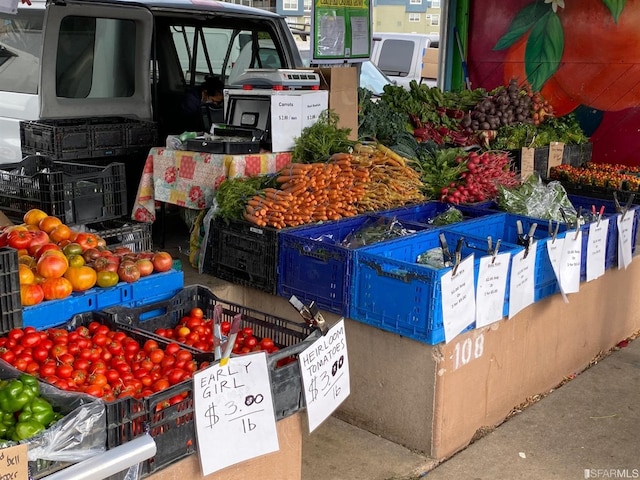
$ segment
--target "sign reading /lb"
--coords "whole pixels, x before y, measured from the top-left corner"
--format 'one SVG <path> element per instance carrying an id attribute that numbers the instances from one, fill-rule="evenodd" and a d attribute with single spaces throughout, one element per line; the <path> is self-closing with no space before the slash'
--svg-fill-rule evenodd
<path id="1" fill-rule="evenodd" d="M 216 364 L 194 375 L 194 402 L 196 431 L 202 471 L 205 476 L 226 467 L 254 457 L 279 450 L 270 381 L 265 352 L 259 352 L 230 358 L 224 367 Z"/>
<path id="2" fill-rule="evenodd" d="M 325 335 L 321 337 L 299 355 L 299 360 L 306 403 L 310 433 L 322 423 L 350 394 L 350 376 L 344 323 L 344 319 L 340 319 Z"/>

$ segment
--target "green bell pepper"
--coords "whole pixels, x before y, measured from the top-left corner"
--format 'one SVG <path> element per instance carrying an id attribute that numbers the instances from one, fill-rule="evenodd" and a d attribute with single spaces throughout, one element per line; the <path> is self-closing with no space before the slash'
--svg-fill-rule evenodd
<path id="1" fill-rule="evenodd" d="M 28 406 L 31 412 L 31 418 L 41 423 L 46 427 L 54 420 L 55 415 L 53 409 L 51 405 L 47 400 L 39 396 L 32 399 L 32 400 Z"/>
<path id="2" fill-rule="evenodd" d="M 34 394 L 34 396 L 40 396 L 40 389 L 39 384 L 37 378 L 31 375 L 22 372 L 18 378 L 23 384 L 24 388 L 30 389 Z"/>
<path id="3" fill-rule="evenodd" d="M 25 388 L 24 384 L 18 378 L 11 381 L 4 387 L 0 389 L 0 409 L 5 412 L 15 412 L 19 411 L 36 396 L 34 390 L 28 386 Z"/>
<path id="4" fill-rule="evenodd" d="M 41 423 L 34 419 L 28 419 L 30 420 L 20 421 L 16 424 L 14 433 L 12 436 L 12 440 L 16 441 L 20 441 L 25 439 L 30 438 L 39 433 L 45 430 L 45 426 Z"/>

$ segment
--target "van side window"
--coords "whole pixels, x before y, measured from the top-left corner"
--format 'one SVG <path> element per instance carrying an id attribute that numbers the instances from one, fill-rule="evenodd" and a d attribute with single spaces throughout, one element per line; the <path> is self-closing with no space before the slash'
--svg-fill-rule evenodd
<path id="1" fill-rule="evenodd" d="M 37 93 L 39 74 L 40 56 L 43 43 L 42 27 L 43 13 L 38 11 L 24 11 L 27 9 L 21 9 L 17 15 L 11 15 L 0 12 L 0 90 L 19 93 Z"/>
<path id="2" fill-rule="evenodd" d="M 135 50 L 130 46 L 135 45 L 136 33 L 135 21 L 130 20 L 112 19 L 77 16 L 68 16 L 62 20 L 58 39 L 56 73 L 56 92 L 58 97 L 75 98 L 102 98 L 129 97 L 133 95 L 135 90 Z"/>
<path id="3" fill-rule="evenodd" d="M 411 69 L 414 47 L 414 41 L 391 39 L 386 39 L 383 43 L 380 52 L 378 63 L 378 68 L 387 75 L 400 76 L 407 76 Z"/>

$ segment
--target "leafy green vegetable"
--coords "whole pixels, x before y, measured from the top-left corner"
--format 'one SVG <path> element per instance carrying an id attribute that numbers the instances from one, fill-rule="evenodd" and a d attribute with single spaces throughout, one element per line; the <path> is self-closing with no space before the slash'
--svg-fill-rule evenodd
<path id="1" fill-rule="evenodd" d="M 385 145 L 393 145 L 397 140 L 398 136 L 403 134 L 403 132 L 409 134 L 407 129 L 410 128 L 410 122 L 407 113 L 400 112 L 395 110 L 387 103 L 383 101 L 373 101 L 371 97 L 371 93 L 368 89 L 358 88 L 359 100 L 359 115 L 358 113 L 359 127 L 358 132 L 360 140 L 373 140 L 381 143 Z"/>
<path id="2" fill-rule="evenodd" d="M 587 143 L 589 139 L 580 126 L 574 114 L 570 114 L 565 116 L 557 118 L 550 118 L 541 123 L 537 126 L 531 124 L 519 123 L 503 126 L 498 129 L 496 138 L 490 143 L 493 149 L 513 150 L 528 147 L 534 148 L 547 146 L 552 142 L 561 142 L 568 145 L 573 144 L 582 144 Z"/>
<path id="3" fill-rule="evenodd" d="M 464 219 L 462 212 L 458 209 L 452 206 L 445 211 L 439 214 L 435 217 L 431 223 L 435 226 L 440 226 L 447 225 L 455 223 L 460 222 Z"/>
<path id="4" fill-rule="evenodd" d="M 306 127 L 302 130 L 301 135 L 294 140 L 294 147 L 292 153 L 292 161 L 300 163 L 314 163 L 320 161 L 326 161 L 332 154 L 348 152 L 354 143 L 348 138 L 351 132 L 350 128 L 340 128 L 338 125 L 339 117 L 334 111 L 329 109 L 322 112 L 318 120 L 313 125 Z"/>
<path id="5" fill-rule="evenodd" d="M 248 200 L 265 188 L 276 185 L 274 176 L 265 176 L 255 176 L 235 178 L 229 178 L 221 182 L 216 192 L 216 201 L 218 208 L 216 215 L 228 222 L 233 219 L 242 219 L 246 204 Z"/>

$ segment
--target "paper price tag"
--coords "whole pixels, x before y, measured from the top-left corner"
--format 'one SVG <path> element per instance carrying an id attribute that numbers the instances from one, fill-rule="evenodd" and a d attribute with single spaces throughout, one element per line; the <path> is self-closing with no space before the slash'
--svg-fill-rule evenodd
<path id="1" fill-rule="evenodd" d="M 563 289 L 563 285 L 561 280 L 562 262 L 562 256 L 564 249 L 565 236 L 555 238 L 555 240 L 547 240 L 546 245 L 547 253 L 557 281 L 559 285 L 561 295 L 566 304 L 568 303 L 568 299 Z"/>
<path id="2" fill-rule="evenodd" d="M 632 261 L 632 232 L 636 211 L 634 210 L 628 210 L 624 216 L 618 215 L 617 219 L 618 237 L 618 267 L 626 269 Z"/>
<path id="3" fill-rule="evenodd" d="M 309 433 L 314 430 L 350 395 L 350 379 L 349 364 L 344 323 L 344 319 L 340 319 L 325 335 L 321 337 L 299 355 L 299 361 L 306 403 L 309 426 Z"/>
<path id="4" fill-rule="evenodd" d="M 587 241 L 586 274 L 586 282 L 590 281 L 604 275 L 605 270 L 607 243 L 607 234 L 609 226 L 609 218 L 600 220 L 599 226 L 596 221 L 590 224 L 589 235 Z"/>
<path id="5" fill-rule="evenodd" d="M 14 480 L 29 480 L 28 469 L 28 448 L 27 444 L 20 444 L 15 446 L 4 448 L 0 450 L 0 478 Z"/>
<path id="6" fill-rule="evenodd" d="M 565 294 L 570 293 L 575 293 L 579 292 L 581 263 L 582 241 L 582 230 L 572 230 L 567 232 L 563 244 L 560 265 L 560 279 L 561 289 Z"/>
<path id="7" fill-rule="evenodd" d="M 485 256 L 480 259 L 476 297 L 476 327 L 479 328 L 490 324 L 501 319 L 503 314 L 508 273 L 511 256 L 511 252 L 506 252 L 494 256 Z"/>
<path id="8" fill-rule="evenodd" d="M 526 307 L 534 302 L 535 284 L 535 265 L 537 250 L 537 244 L 535 241 L 529 248 L 528 254 L 525 256 L 526 250 L 522 250 L 512 257 L 511 267 L 510 288 L 509 311 L 509 320 Z"/>
<path id="9" fill-rule="evenodd" d="M 443 320 L 445 335 L 445 341 L 448 342 L 460 333 L 475 320 L 475 313 L 476 309 L 474 283 L 475 283 L 474 262 L 474 255 L 472 254 L 462 260 L 458 266 L 454 276 L 452 268 L 442 276 L 441 283 Z"/>
<path id="10" fill-rule="evenodd" d="M 564 143 L 560 142 L 551 142 L 549 146 L 549 155 L 548 162 L 547 177 L 549 177 L 550 171 L 552 167 L 558 166 L 562 164 L 563 153 L 564 149 Z"/>
<path id="11" fill-rule="evenodd" d="M 534 173 L 535 169 L 535 160 L 534 162 L 535 154 L 535 148 L 523 147 L 521 150 L 521 166 L 520 170 L 521 176 L 522 181 L 525 181 L 528 177 Z"/>
<path id="12" fill-rule="evenodd" d="M 194 375 L 194 400 L 195 422 L 202 472 L 204 476 L 226 467 L 279 449 L 269 375 L 265 352 L 259 352 L 231 358 L 223 368 L 218 363 Z"/>

